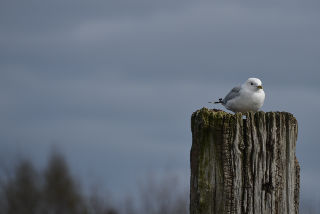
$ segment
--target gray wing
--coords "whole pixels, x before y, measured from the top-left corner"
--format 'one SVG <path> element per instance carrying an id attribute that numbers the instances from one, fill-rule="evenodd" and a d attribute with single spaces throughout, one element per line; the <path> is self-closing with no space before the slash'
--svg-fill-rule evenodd
<path id="1" fill-rule="evenodd" d="M 238 96 L 240 95 L 241 86 L 236 86 L 238 87 L 234 87 L 225 97 L 222 101 L 225 105 L 229 100 L 233 99 Z"/>

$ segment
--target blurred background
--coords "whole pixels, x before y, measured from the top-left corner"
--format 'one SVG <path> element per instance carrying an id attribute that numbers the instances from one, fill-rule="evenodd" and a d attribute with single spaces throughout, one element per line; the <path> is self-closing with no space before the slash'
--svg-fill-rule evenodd
<path id="1" fill-rule="evenodd" d="M 58 213 L 187 213 L 189 192 L 189 153 L 191 146 L 190 115 L 203 106 L 213 108 L 208 102 L 223 96 L 234 86 L 240 84 L 250 77 L 259 77 L 262 81 L 267 95 L 262 111 L 287 111 L 293 113 L 299 123 L 299 135 L 297 145 L 297 156 L 301 166 L 301 200 L 300 213 L 320 213 L 320 158 L 319 131 L 320 85 L 320 2 L 309 0 L 301 1 L 289 0 L 261 2 L 253 1 L 183 1 L 123 0 L 93 1 L 0 0 L 0 172 L 2 213 L 27 213 L 13 209 L 26 198 L 31 199 L 27 204 L 34 207 L 36 213 L 50 207 Z M 59 203 L 60 194 L 66 196 L 71 202 L 66 205 Z M 67 192 L 51 192 L 59 186 Z M 61 183 L 51 183 L 52 179 L 57 180 L 61 179 Z M 26 192 L 34 192 L 33 196 L 25 196 Z M 38 197 L 43 198 L 37 205 Z M 83 207 L 72 206 L 80 203 Z M 39 197 L 42 193 L 49 197 Z"/>

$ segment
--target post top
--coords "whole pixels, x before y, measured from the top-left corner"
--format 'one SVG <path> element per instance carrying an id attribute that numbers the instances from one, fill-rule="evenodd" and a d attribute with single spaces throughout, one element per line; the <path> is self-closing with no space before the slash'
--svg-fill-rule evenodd
<path id="1" fill-rule="evenodd" d="M 281 118 L 293 124 L 297 124 L 297 121 L 295 117 L 291 113 L 287 112 L 281 112 L 277 111 L 267 112 L 260 111 L 256 112 L 247 112 L 243 113 L 239 112 L 234 114 L 226 112 L 222 110 L 218 109 L 209 109 L 205 107 L 204 107 L 194 112 L 193 113 L 191 119 L 192 122 L 191 127 L 193 127 L 193 125 L 196 120 L 199 125 L 199 123 L 205 126 L 209 126 L 213 124 L 213 122 L 216 123 L 222 122 L 224 120 L 230 120 L 249 119 L 256 120 L 269 121 L 273 119 L 281 119 Z"/>

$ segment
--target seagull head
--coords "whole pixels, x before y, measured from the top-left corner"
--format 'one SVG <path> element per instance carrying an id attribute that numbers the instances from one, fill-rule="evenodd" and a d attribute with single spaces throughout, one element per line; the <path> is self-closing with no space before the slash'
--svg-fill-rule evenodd
<path id="1" fill-rule="evenodd" d="M 262 83 L 260 79 L 256 78 L 249 78 L 244 84 L 244 86 L 250 90 L 254 91 L 263 90 Z"/>

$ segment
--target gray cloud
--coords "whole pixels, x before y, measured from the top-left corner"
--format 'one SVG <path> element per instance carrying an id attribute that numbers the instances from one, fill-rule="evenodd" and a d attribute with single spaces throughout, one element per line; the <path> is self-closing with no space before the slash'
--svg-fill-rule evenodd
<path id="1" fill-rule="evenodd" d="M 4 157 L 12 156 L 15 150 L 25 151 L 38 162 L 43 162 L 52 142 L 59 143 L 79 173 L 95 171 L 98 176 L 107 177 L 106 172 L 113 172 L 109 182 L 115 191 L 123 187 L 127 177 L 137 172 L 155 171 L 168 165 L 188 180 L 188 162 L 191 137 L 189 122 L 191 113 L 202 106 L 207 105 L 207 101 L 223 96 L 233 86 L 252 76 L 261 77 L 268 95 L 263 111 L 290 111 L 298 118 L 300 131 L 297 151 L 302 167 L 302 185 L 306 187 L 320 175 L 310 172 L 319 170 L 316 151 L 320 149 L 317 142 L 317 124 L 319 117 L 313 113 L 319 108 L 319 48 L 320 42 L 319 3 L 310 1 L 286 1 L 265 3 L 249 1 L 244 2 L 174 1 L 138 1 L 80 1 L 76 4 L 63 1 L 35 1 L 31 4 L 20 1 L 1 2 L 0 17 L 1 32 L 0 37 L 0 98 L 1 102 L 0 115 L 0 154 Z"/>
<path id="2" fill-rule="evenodd" d="M 236 4 L 232 5 L 205 3 L 203 2 L 192 7 L 183 7 L 176 11 L 165 12 L 163 11 L 151 13 L 147 17 L 131 16 L 122 16 L 113 19 L 107 16 L 98 17 L 94 16 L 87 17 L 83 15 L 84 20 L 75 18 L 73 24 L 65 29 L 57 29 L 53 32 L 40 32 L 29 35 L 19 34 L 9 35 L 2 40 L 9 58 L 5 63 L 10 64 L 26 64 L 32 69 L 36 66 L 54 72 L 60 69 L 58 65 L 80 72 L 94 71 L 98 69 L 104 69 L 108 72 L 122 72 L 131 78 L 140 77 L 145 79 L 152 78 L 156 75 L 159 79 L 167 80 L 169 74 L 173 78 L 182 76 L 189 79 L 197 77 L 200 82 L 210 78 L 221 80 L 226 73 L 235 76 L 234 80 L 238 79 L 241 74 L 268 73 L 279 75 L 279 79 L 287 81 L 294 81 L 298 78 L 306 80 L 302 74 L 317 75 L 316 68 L 319 67 L 315 58 L 319 51 L 318 46 L 319 31 L 318 14 L 306 9 L 291 8 L 283 7 L 277 8 L 264 6 L 256 7 L 247 5 L 243 6 Z M 62 26 L 64 21 L 55 14 L 56 18 Z M 193 75 L 197 72 L 202 75 Z M 290 71 L 292 75 L 287 75 Z M 198 78 L 203 76 L 207 78 Z"/>

